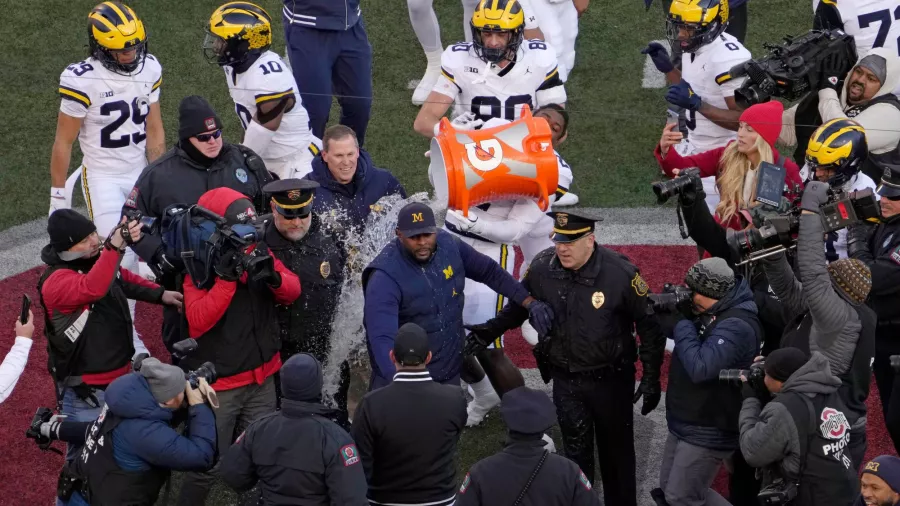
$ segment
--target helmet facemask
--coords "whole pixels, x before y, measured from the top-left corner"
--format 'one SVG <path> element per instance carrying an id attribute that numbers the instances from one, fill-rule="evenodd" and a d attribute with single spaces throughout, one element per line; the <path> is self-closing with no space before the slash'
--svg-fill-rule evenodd
<path id="1" fill-rule="evenodd" d="M 515 62 L 517 57 L 518 50 L 524 38 L 524 30 L 521 26 L 511 30 L 496 29 L 489 26 L 482 28 L 475 27 L 474 23 L 470 23 L 473 35 L 473 46 L 477 56 L 486 62 L 494 64 L 498 64 L 505 60 L 511 62 Z M 509 39 L 505 47 L 501 48 L 489 48 L 484 45 L 482 37 L 482 33 L 509 33 Z"/>
<path id="2" fill-rule="evenodd" d="M 705 26 L 697 23 L 685 23 L 674 19 L 670 16 L 667 20 L 666 27 L 666 37 L 673 51 L 685 53 L 691 53 L 695 52 L 705 45 L 710 43 L 724 31 L 723 25 L 717 20 L 715 20 Z M 691 32 L 691 35 L 685 40 L 680 40 L 679 33 L 681 29 Z"/>
<path id="3" fill-rule="evenodd" d="M 204 56 L 209 63 L 223 66 L 237 63 L 236 58 L 241 52 L 235 50 L 234 45 L 234 41 L 230 42 L 208 30 L 202 46 Z M 243 51 L 244 55 L 247 52 Z"/>

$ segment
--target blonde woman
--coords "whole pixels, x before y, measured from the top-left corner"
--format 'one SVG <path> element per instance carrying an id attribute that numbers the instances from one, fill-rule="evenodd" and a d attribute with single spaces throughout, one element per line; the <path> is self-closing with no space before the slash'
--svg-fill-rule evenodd
<path id="1" fill-rule="evenodd" d="M 761 162 L 780 164 L 787 169 L 786 182 L 791 189 L 794 184 L 801 185 L 799 167 L 791 160 L 779 154 L 774 146 L 781 129 L 782 103 L 775 101 L 752 106 L 742 113 L 736 140 L 729 143 L 725 146 L 689 156 L 681 156 L 671 147 L 683 140 L 683 135 L 675 130 L 676 124 L 667 124 L 654 154 L 662 170 L 671 177 L 677 176 L 681 169 L 696 167 L 700 169 L 701 177 L 715 176 L 720 200 L 714 211 L 717 221 L 727 228 L 742 229 L 749 225 L 741 211 L 754 206 L 757 170 Z"/>

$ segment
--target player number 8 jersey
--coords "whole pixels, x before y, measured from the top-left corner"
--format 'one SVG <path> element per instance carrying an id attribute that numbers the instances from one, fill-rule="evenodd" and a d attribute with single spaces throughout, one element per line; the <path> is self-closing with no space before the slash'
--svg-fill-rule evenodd
<path id="1" fill-rule="evenodd" d="M 91 57 L 83 61 L 71 64 L 61 73 L 59 91 L 61 99 L 60 111 L 68 116 L 84 119 L 78 138 L 84 156 L 83 165 L 95 172 L 126 173 L 146 165 L 146 118 L 150 111 L 150 105 L 159 101 L 161 81 L 161 66 L 155 57 L 148 54 L 141 70 L 130 75 L 116 74 L 105 68 L 102 63 Z"/>

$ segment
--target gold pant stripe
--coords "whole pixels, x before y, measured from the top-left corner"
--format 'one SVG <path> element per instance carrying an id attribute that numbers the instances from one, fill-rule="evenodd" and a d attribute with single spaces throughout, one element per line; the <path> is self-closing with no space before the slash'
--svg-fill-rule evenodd
<path id="1" fill-rule="evenodd" d="M 508 246 L 505 244 L 501 244 L 500 263 L 501 268 L 505 271 L 507 270 L 508 254 Z M 495 315 L 501 313 L 499 312 L 503 309 L 505 296 L 497 293 L 497 302 Z M 502 348 L 502 337 L 499 337 L 493 342 L 496 349 Z"/>
<path id="2" fill-rule="evenodd" d="M 94 222 L 94 216 L 93 216 L 91 199 L 88 181 L 87 174 L 87 170 L 86 166 L 82 165 L 82 173 L 81 178 L 82 186 L 89 215 L 89 219 Z"/>

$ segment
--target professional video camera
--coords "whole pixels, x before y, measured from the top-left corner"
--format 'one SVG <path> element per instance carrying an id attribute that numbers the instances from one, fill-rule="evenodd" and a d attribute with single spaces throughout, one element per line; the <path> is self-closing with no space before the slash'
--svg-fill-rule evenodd
<path id="1" fill-rule="evenodd" d="M 791 481 L 787 481 L 782 478 L 779 478 L 774 481 L 762 489 L 757 496 L 759 504 L 769 506 L 781 506 L 789 504 L 796 498 L 799 492 L 797 483 Z"/>
<path id="2" fill-rule="evenodd" d="M 662 293 L 648 295 L 650 302 L 650 306 L 654 313 L 672 313 L 678 311 L 681 304 L 692 303 L 693 292 L 687 286 L 675 285 L 667 283 L 663 288 Z"/>
<path id="3" fill-rule="evenodd" d="M 726 239 L 738 266 L 757 261 L 796 247 L 801 212 L 796 201 L 795 206 L 786 213 L 766 218 L 764 225 L 756 229 L 735 230 L 731 229 L 726 231 Z M 825 233 L 836 231 L 863 220 L 878 219 L 880 215 L 880 208 L 872 190 L 868 188 L 863 190 L 847 193 L 840 191 L 829 191 L 829 202 L 821 207 L 820 211 Z"/>
<path id="4" fill-rule="evenodd" d="M 173 262 L 172 268 L 177 271 L 187 271 L 197 288 L 209 288 L 215 280 L 214 267 L 220 259 L 229 256 L 237 258 L 239 276 L 245 272 L 253 279 L 274 268 L 274 260 L 265 247 L 246 252 L 250 246 L 263 240 L 265 226 L 271 215 L 260 216 L 248 223 L 228 224 L 225 218 L 198 205 L 188 206 L 177 204 L 166 209 L 161 228 L 166 258 Z"/>
<path id="5" fill-rule="evenodd" d="M 199 388 L 199 380 L 204 377 L 209 385 L 213 383 L 217 380 L 217 374 L 213 362 L 204 362 L 201 366 L 194 370 L 185 373 L 185 378 L 190 384 L 192 388 Z M 198 344 L 195 339 L 189 338 L 178 342 L 173 345 L 172 353 L 174 360 L 181 360 L 198 348 Z M 133 360 L 133 371 L 139 372 L 144 359 L 149 358 L 149 354 L 141 353 Z"/>
<path id="6" fill-rule="evenodd" d="M 842 75 L 850 71 L 858 58 L 853 37 L 840 30 L 834 30 L 813 30 L 801 36 L 786 36 L 784 45 L 764 44 L 769 53 L 761 59 L 747 61 L 733 67 L 730 71 L 730 75 L 735 78 L 745 76 L 749 78 L 735 93 L 736 103 L 744 109 L 758 103 L 766 102 L 774 96 L 790 101 L 800 99 L 809 92 L 818 89 L 822 61 L 833 55 L 842 56 L 848 65 Z"/>

